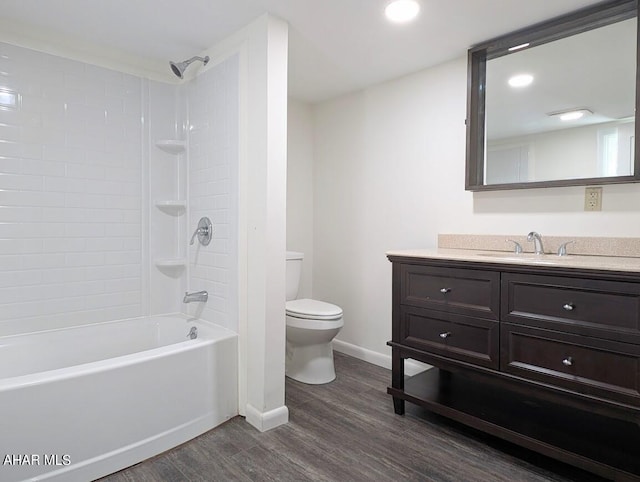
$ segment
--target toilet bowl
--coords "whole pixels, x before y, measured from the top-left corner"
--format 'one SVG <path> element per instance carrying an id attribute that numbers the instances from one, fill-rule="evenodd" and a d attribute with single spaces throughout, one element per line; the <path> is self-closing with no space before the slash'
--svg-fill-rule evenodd
<path id="1" fill-rule="evenodd" d="M 307 384 L 322 384 L 330 382 L 336 378 L 331 341 L 338 333 L 344 324 L 341 307 L 321 301 L 310 299 L 296 299 L 299 283 L 303 254 L 294 252 L 287 252 L 286 348 L 286 363 L 285 372 L 288 377 Z"/>
<path id="2" fill-rule="evenodd" d="M 301 299 L 286 302 L 286 337 L 287 341 L 286 366 L 285 375 L 301 382 L 311 384 L 321 384 L 330 382 L 336 378 L 331 342 L 343 326 L 342 310 L 335 305 L 311 299 Z"/>

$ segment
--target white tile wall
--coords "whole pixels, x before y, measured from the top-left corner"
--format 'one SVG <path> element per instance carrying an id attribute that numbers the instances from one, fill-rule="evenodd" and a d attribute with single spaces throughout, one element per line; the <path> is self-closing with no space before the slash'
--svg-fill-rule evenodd
<path id="1" fill-rule="evenodd" d="M 240 70 L 236 56 L 204 72 L 193 81 L 178 88 L 0 42 L 0 164 L 0 334 L 110 320 L 183 309 L 237 331 L 238 76 Z M 185 245 L 201 216 L 208 216 L 214 224 L 214 239 L 208 247 Z M 152 265 L 156 257 L 180 257 L 187 254 L 190 263 L 185 273 L 167 276 Z M 188 153 L 177 157 L 160 152 L 154 145 L 157 139 L 188 138 Z M 155 200 L 186 199 L 189 204 L 187 216 L 171 216 L 156 209 Z M 209 303 L 185 306 L 180 303 L 184 289 L 210 291 Z"/>
<path id="2" fill-rule="evenodd" d="M 10 45 L 0 43 L 0 90 L 16 99 L 16 106 L 0 105 L 0 334 L 29 329 L 43 319 L 49 327 L 138 316 L 142 315 L 142 221 L 142 146 L 143 140 L 142 79 L 136 77 Z"/>
<path id="3" fill-rule="evenodd" d="M 187 226 L 185 211 L 173 211 L 161 210 L 155 205 L 156 201 L 185 201 L 187 186 L 186 176 L 187 152 L 175 155 L 164 152 L 155 145 L 158 140 L 186 140 L 183 118 L 187 108 L 183 92 L 186 87 L 149 82 L 149 130 L 150 140 L 148 173 L 149 177 L 149 248 L 151 259 L 186 259 L 186 232 Z M 168 268 L 160 269 L 152 262 L 149 270 L 150 308 L 151 314 L 156 314 L 182 311 L 182 300 L 186 286 L 186 268 Z"/>
<path id="4" fill-rule="evenodd" d="M 193 291 L 205 290 L 209 291 L 209 301 L 202 307 L 195 302 L 186 308 L 192 314 L 197 313 L 203 318 L 237 331 L 237 238 L 238 200 L 239 90 L 239 59 L 235 55 L 198 76 L 188 87 L 189 145 L 189 236 L 194 231 L 201 216 L 208 216 L 213 224 L 214 233 L 211 243 L 205 247 L 197 243 L 189 248 L 189 289 Z"/>

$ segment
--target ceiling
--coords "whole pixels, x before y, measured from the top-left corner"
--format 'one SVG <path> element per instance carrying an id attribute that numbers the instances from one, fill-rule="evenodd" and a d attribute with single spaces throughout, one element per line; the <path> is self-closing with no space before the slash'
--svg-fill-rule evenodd
<path id="1" fill-rule="evenodd" d="M 11 33 L 10 39 L 35 38 L 41 49 L 53 52 L 63 52 L 67 49 L 81 50 L 98 64 L 104 64 L 100 58 L 120 59 L 130 65 L 137 63 L 160 78 L 172 81 L 167 61 L 188 58 L 213 45 L 266 12 L 289 22 L 289 88 L 291 96 L 309 102 L 318 102 L 404 75 L 462 56 L 471 45 L 534 23 L 599 2 L 595 0 L 422 0 L 420 16 L 410 24 L 391 24 L 384 19 L 383 11 L 389 0 L 49 0 L 3 0 L 0 21 L 0 32 Z"/>
<path id="2" fill-rule="evenodd" d="M 584 32 L 548 43 L 518 51 L 511 54 L 489 60 L 486 66 L 486 133 L 488 141 L 512 138 L 518 136 L 578 127 L 593 124 L 621 121 L 632 118 L 635 113 L 637 18 L 627 20 Z M 588 109 L 593 113 L 578 120 L 564 122 L 549 113 L 570 111 L 578 109 Z M 515 74 L 526 73 L 533 75 L 534 79 L 532 85 L 515 89 L 508 84 L 508 79 Z"/>

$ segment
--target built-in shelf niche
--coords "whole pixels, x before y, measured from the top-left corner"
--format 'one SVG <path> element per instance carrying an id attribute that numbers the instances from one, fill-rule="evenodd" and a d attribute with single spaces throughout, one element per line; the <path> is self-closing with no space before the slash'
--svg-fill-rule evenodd
<path id="1" fill-rule="evenodd" d="M 156 147 L 168 153 L 173 155 L 177 155 L 185 152 L 186 148 L 186 142 L 182 140 L 170 139 L 162 139 L 155 142 Z"/>
<path id="2" fill-rule="evenodd" d="M 160 210 L 167 214 L 176 216 L 184 214 L 186 210 L 187 201 L 179 200 L 155 200 L 155 206 Z"/>
<path id="3" fill-rule="evenodd" d="M 178 278 L 182 276 L 187 265 L 187 258 L 156 258 L 153 263 L 159 271 L 165 275 L 172 278 Z M 170 216 L 181 216 L 186 212 L 187 204 L 186 200 L 172 199 L 157 199 L 153 202 L 157 209 Z M 186 153 L 186 141 L 177 139 L 158 139 L 155 143 L 156 147 L 166 153 L 176 156 Z M 169 197 L 176 195 L 167 193 Z"/>

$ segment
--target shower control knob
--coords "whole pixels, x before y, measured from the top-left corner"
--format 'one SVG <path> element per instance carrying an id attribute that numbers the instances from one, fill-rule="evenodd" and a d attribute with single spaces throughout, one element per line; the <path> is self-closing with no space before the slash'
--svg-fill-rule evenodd
<path id="1" fill-rule="evenodd" d="M 193 246 L 196 236 L 198 240 L 203 246 L 207 246 L 211 241 L 213 233 L 213 227 L 211 222 L 208 217 L 202 217 L 199 221 L 198 225 L 192 236 L 189 244 Z"/>

